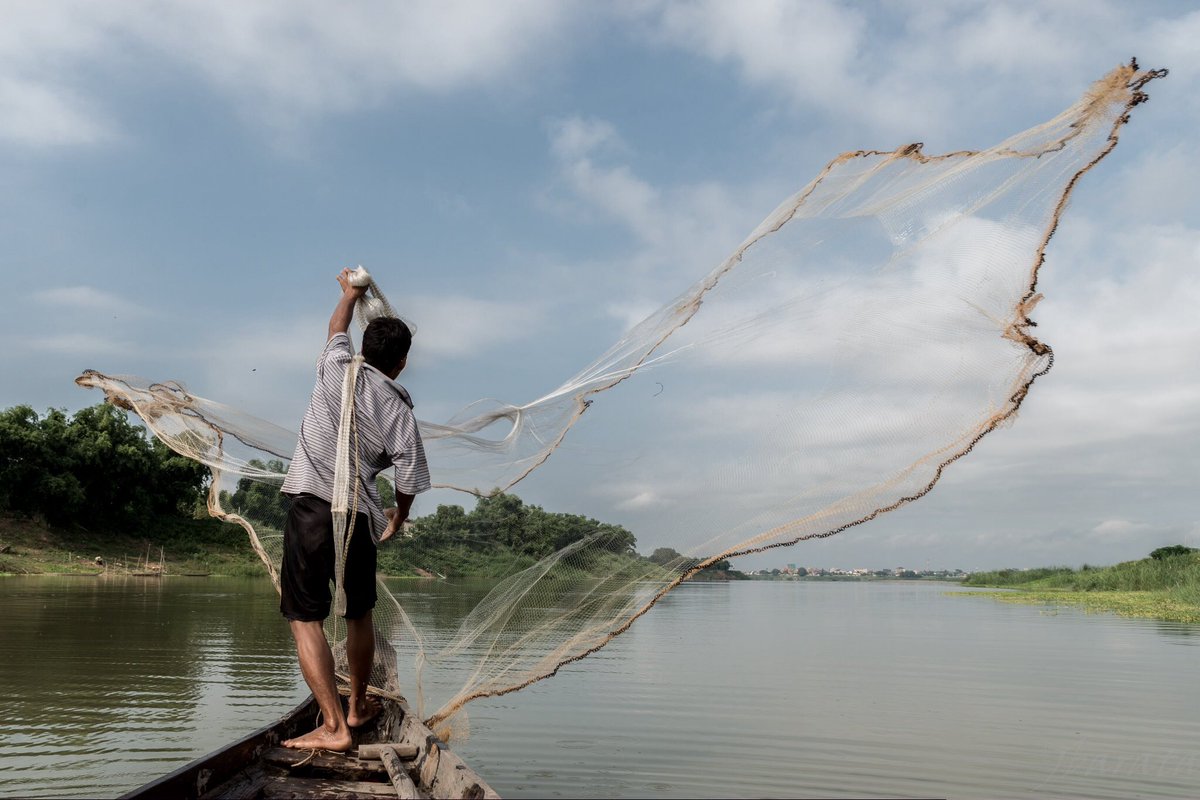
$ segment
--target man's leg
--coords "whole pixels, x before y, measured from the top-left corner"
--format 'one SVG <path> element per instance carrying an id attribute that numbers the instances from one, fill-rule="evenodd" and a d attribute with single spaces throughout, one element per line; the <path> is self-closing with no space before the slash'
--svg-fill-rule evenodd
<path id="1" fill-rule="evenodd" d="M 362 618 L 346 620 L 348 630 L 346 651 L 350 674 L 350 685 L 349 710 L 346 717 L 349 727 L 357 727 L 369 721 L 379 713 L 380 708 L 378 704 L 367 697 L 366 691 L 374 658 L 375 644 L 375 637 L 371 611 L 368 610 Z"/>
<path id="2" fill-rule="evenodd" d="M 298 749 L 324 749 L 342 752 L 349 750 L 352 744 L 352 738 L 338 696 L 332 653 L 320 622 L 291 620 L 290 625 L 296 644 L 302 673 L 320 708 L 322 715 L 322 724 L 306 735 L 282 742 L 283 746 Z"/>
<path id="3" fill-rule="evenodd" d="M 348 548 L 345 575 L 347 598 L 346 622 L 347 626 L 346 654 L 350 676 L 350 692 L 347 721 L 351 727 L 357 727 L 373 719 L 380 711 L 379 704 L 367 696 L 366 691 L 374 659 L 375 639 L 372 612 L 377 600 L 376 583 L 377 551 L 371 535 L 370 524 L 366 514 L 360 513 L 355 522 L 355 529 Z"/>

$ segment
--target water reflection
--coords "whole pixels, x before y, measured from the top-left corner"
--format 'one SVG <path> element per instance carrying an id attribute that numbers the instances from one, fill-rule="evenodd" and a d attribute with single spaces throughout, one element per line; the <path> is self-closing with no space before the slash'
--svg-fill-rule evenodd
<path id="1" fill-rule="evenodd" d="M 1178 637 L 1182 640 L 1176 643 L 1192 645 L 1200 645 L 1200 625 L 1176 622 L 1154 620 L 1153 623 L 1159 632 L 1170 637 Z"/>
<path id="2" fill-rule="evenodd" d="M 298 688 L 288 632 L 276 611 L 274 594 L 267 582 L 128 578 L 113 579 L 36 577 L 0 579 L 0 593 L 6 613 L 0 616 L 0 664 L 0 792 L 7 796 L 92 796 L 118 793 L 272 720 L 303 695 Z"/>
<path id="3" fill-rule="evenodd" d="M 711 796 L 1200 797 L 1200 694 L 1192 690 L 1197 667 L 1195 626 L 1126 619 L 1065 609 L 1051 618 L 1030 607 L 943 596 L 946 586 L 915 583 L 759 583 L 684 585 L 600 653 L 523 692 L 470 705 L 472 739 L 455 747 L 505 796 Z M 0 796 L 112 796 L 278 717 L 304 694 L 274 595 L 267 581 L 13 578 L 0 580 L 0 768 Z M 395 581 L 391 589 L 432 642 L 454 634 L 466 613 L 491 589 L 492 582 Z"/>
<path id="4" fill-rule="evenodd" d="M 1200 751 L 1200 695 L 1189 690 L 1197 665 L 1173 630 L 1169 639 L 1147 622 L 1064 611 L 1056 618 L 1039 617 L 1037 609 L 941 595 L 946 586 L 909 583 L 765 583 L 686 586 L 597 656 L 515 696 L 472 705 L 472 739 L 459 748 L 490 781 L 511 796 L 703 796 L 1200 797 L 1200 760 L 1183 756 Z"/>

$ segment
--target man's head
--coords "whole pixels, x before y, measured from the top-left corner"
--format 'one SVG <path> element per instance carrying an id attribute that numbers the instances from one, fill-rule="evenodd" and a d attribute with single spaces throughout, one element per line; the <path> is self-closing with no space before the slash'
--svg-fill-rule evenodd
<path id="1" fill-rule="evenodd" d="M 394 379 L 405 366 L 412 339 L 411 331 L 402 320 L 389 317 L 380 317 L 371 321 L 364 332 L 362 340 L 362 352 L 365 362 Z"/>

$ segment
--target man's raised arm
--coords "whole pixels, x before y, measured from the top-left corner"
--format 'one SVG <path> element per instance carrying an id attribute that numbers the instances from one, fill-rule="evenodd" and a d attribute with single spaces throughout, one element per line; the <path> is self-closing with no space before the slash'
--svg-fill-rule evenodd
<path id="1" fill-rule="evenodd" d="M 365 294 L 367 286 L 357 287 L 352 285 L 349 280 L 351 269 L 345 267 L 337 277 L 337 280 L 342 289 L 343 294 L 336 305 L 329 322 L 327 340 L 337 334 L 347 332 L 351 321 L 357 300 Z"/>

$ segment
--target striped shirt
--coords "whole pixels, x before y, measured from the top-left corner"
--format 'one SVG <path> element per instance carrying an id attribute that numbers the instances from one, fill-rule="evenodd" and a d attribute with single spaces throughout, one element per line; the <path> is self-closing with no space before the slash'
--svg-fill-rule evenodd
<path id="1" fill-rule="evenodd" d="M 414 496 L 431 488 L 430 476 L 410 397 L 404 388 L 370 365 L 361 365 L 355 389 L 355 420 L 358 438 L 360 509 L 369 513 L 374 534 L 380 536 L 387 524 L 375 481 L 376 476 L 390 465 L 395 467 L 395 489 Z M 349 336 L 345 332 L 332 336 L 318 359 L 316 385 L 301 423 L 298 443 L 281 490 L 288 495 L 308 493 L 332 502 L 343 379 L 353 353 Z M 352 471 L 356 455 L 350 454 Z"/>

